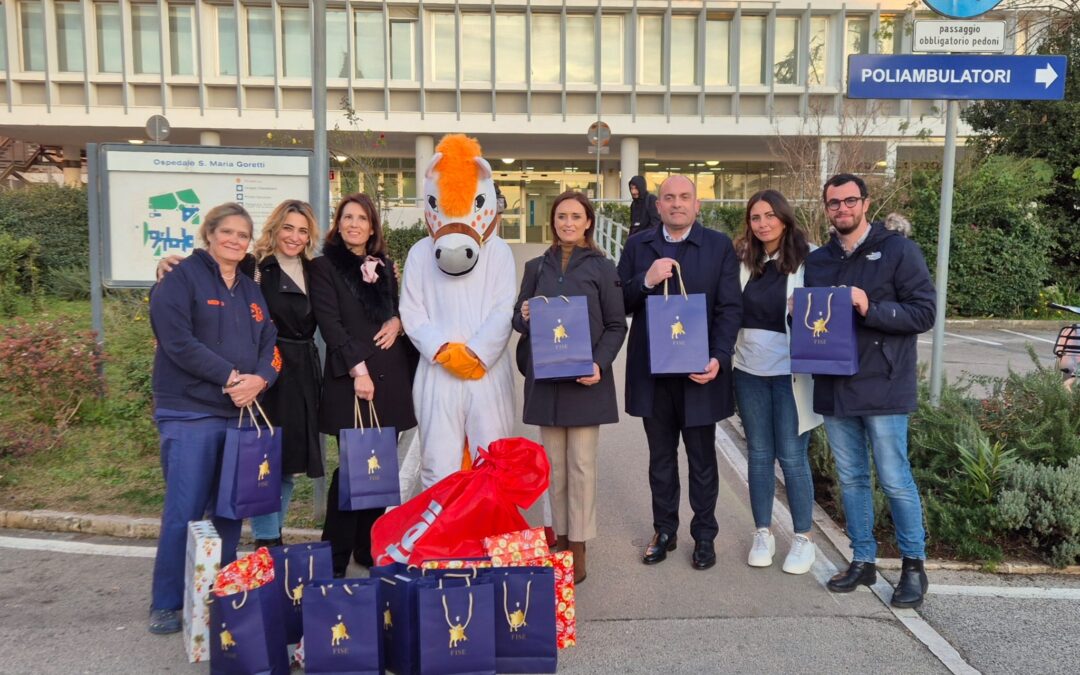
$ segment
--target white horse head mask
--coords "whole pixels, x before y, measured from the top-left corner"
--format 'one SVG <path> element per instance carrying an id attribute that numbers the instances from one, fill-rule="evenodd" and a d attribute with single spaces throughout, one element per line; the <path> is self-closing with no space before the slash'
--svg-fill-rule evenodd
<path id="1" fill-rule="evenodd" d="M 494 182 L 491 167 L 481 156 L 481 148 L 476 140 L 460 134 L 444 136 L 425 172 L 425 220 L 427 228 L 435 243 L 436 263 L 440 270 L 451 276 L 462 276 L 469 273 L 476 265 L 484 242 L 495 232 L 498 214 Z"/>

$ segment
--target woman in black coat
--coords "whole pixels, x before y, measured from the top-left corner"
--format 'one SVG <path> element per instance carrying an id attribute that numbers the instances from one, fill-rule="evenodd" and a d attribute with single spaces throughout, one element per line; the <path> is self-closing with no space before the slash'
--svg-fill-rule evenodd
<path id="1" fill-rule="evenodd" d="M 338 436 L 341 429 L 354 428 L 354 399 L 373 401 L 381 426 L 394 426 L 399 433 L 416 425 L 412 402 L 409 345 L 397 315 L 398 291 L 391 260 L 387 257 L 377 209 L 367 194 L 353 194 L 342 199 L 335 211 L 333 225 L 326 238 L 322 256 L 311 264 L 312 296 L 316 319 L 327 347 L 319 421 L 321 432 Z M 344 576 L 350 554 L 356 549 L 360 563 L 371 566 L 370 528 L 384 510 L 339 511 L 338 506 L 339 472 L 335 469 L 329 490 L 323 540 L 331 541 L 335 576 Z M 373 425 L 366 405 L 360 405 L 363 425 Z"/>
<path id="2" fill-rule="evenodd" d="M 618 422 L 618 413 L 612 366 L 627 332 L 622 293 L 615 266 L 596 246 L 593 239 L 595 215 L 589 200 L 579 192 L 568 191 L 556 198 L 551 211 L 552 247 L 543 255 L 527 262 L 512 324 L 524 339 L 529 335 L 529 299 L 539 295 L 555 299 L 559 296 L 583 296 L 587 299 L 593 356 L 593 375 L 572 381 L 535 381 L 530 351 L 525 347 L 524 423 L 540 425 L 542 442 L 550 458 L 552 470 L 551 485 L 556 534 L 561 548 L 570 550 L 574 553 L 575 581 L 580 582 L 586 577 L 585 542 L 596 536 L 596 452 L 600 425 Z"/>

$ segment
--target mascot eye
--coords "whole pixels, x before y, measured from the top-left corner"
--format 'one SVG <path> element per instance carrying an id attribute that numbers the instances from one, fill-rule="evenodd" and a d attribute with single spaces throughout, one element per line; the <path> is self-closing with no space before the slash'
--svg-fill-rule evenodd
<path id="1" fill-rule="evenodd" d="M 438 211 L 437 202 L 436 197 L 432 195 L 428 197 L 428 204 L 432 210 Z"/>
<path id="2" fill-rule="evenodd" d="M 485 202 L 485 198 L 482 194 L 477 196 L 475 199 L 475 209 L 478 210 L 482 208 Z"/>
<path id="3" fill-rule="evenodd" d="M 466 256 L 468 259 L 472 259 L 474 254 L 473 250 L 471 249 L 466 249 Z"/>

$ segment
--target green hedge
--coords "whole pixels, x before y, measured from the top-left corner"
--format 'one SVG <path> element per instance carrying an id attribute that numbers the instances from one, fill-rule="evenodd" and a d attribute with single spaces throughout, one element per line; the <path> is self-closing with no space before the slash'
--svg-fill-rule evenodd
<path id="1" fill-rule="evenodd" d="M 724 232 L 733 238 L 739 235 L 742 231 L 744 223 L 744 208 L 737 206 L 730 206 L 715 204 L 703 204 L 698 219 L 706 227 Z M 630 220 L 630 210 L 628 205 L 606 202 L 599 205 L 599 213 L 621 224 L 628 225 Z"/>
<path id="2" fill-rule="evenodd" d="M 388 228 L 384 230 L 389 256 L 403 269 L 408 252 L 415 243 L 428 235 L 427 229 L 421 223 L 410 227 Z"/>
<path id="3" fill-rule="evenodd" d="M 6 232 L 16 237 L 34 239 L 40 247 L 38 262 L 43 273 L 44 281 L 48 283 L 52 271 L 62 268 L 86 267 L 89 256 L 87 197 L 86 188 L 63 187 L 49 184 L 13 190 L 0 190 L 0 232 Z"/>
<path id="4" fill-rule="evenodd" d="M 0 314 L 10 317 L 17 313 L 23 300 L 28 298 L 34 310 L 40 307 L 41 287 L 39 281 L 39 267 L 38 263 L 40 248 L 34 239 L 26 237 L 19 238 L 4 232 L 0 232 Z"/>

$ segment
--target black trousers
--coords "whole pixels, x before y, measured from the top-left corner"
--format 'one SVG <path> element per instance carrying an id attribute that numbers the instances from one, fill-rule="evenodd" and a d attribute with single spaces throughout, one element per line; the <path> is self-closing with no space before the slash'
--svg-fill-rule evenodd
<path id="1" fill-rule="evenodd" d="M 349 563 L 349 558 L 356 550 L 358 563 L 368 566 L 372 566 L 371 545 L 371 530 L 376 520 L 386 512 L 384 508 L 367 509 L 356 511 L 343 511 L 338 508 L 339 478 L 339 470 L 335 469 L 328 489 L 326 515 L 322 537 L 322 541 L 330 541 L 333 560 L 333 568 L 335 576 L 344 576 Z"/>
<path id="2" fill-rule="evenodd" d="M 715 425 L 685 427 L 685 409 L 684 384 L 681 378 L 656 378 L 655 383 L 653 416 L 642 418 L 649 445 L 649 480 L 652 497 L 653 524 L 655 532 L 676 535 L 679 523 L 680 484 L 678 470 L 678 450 L 680 432 L 685 446 L 689 467 L 689 499 L 694 515 L 689 528 L 695 541 L 713 541 L 719 532 L 715 512 L 719 486 L 718 466 L 715 445 Z"/>

